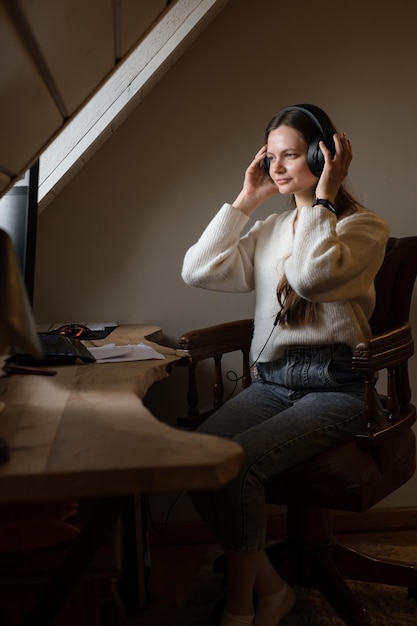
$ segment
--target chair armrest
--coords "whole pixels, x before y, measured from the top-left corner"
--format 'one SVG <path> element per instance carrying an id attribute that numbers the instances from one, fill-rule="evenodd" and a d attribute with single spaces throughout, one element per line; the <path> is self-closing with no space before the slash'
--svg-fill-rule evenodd
<path id="1" fill-rule="evenodd" d="M 247 319 L 234 321 L 186 332 L 180 337 L 177 348 L 187 351 L 191 362 L 197 362 L 205 359 L 240 350 L 245 352 L 249 351 L 253 333 L 253 319 Z"/>
<path id="2" fill-rule="evenodd" d="M 355 349 L 352 361 L 352 367 L 355 371 L 363 373 L 365 378 L 365 414 L 368 422 L 367 431 L 356 436 L 358 444 L 363 447 L 372 447 L 379 446 L 390 439 L 401 431 L 411 427 L 415 420 L 415 407 L 410 404 L 411 393 L 408 378 L 407 361 L 415 353 L 410 324 L 406 324 L 376 336 L 359 344 Z M 385 426 L 376 426 L 375 397 L 374 385 L 376 372 L 387 369 L 387 392 L 384 398 L 387 417 Z"/>
<path id="3" fill-rule="evenodd" d="M 352 365 L 353 370 L 364 373 L 372 373 L 382 369 L 394 367 L 405 361 L 414 354 L 414 346 L 409 323 L 405 324 L 392 330 L 373 337 L 368 340 L 358 344 L 353 354 Z"/>
<path id="4" fill-rule="evenodd" d="M 185 428 L 195 429 L 198 425 L 222 405 L 225 391 L 222 369 L 222 358 L 224 354 L 241 351 L 242 355 L 242 372 L 241 381 L 243 389 L 251 384 L 249 357 L 250 348 L 253 332 L 253 319 L 244 319 L 225 323 L 186 332 L 180 337 L 177 348 L 184 351 L 185 358 L 180 361 L 179 365 L 186 365 L 188 369 L 188 382 L 187 399 L 188 407 L 187 416 L 178 417 L 178 425 Z M 201 412 L 199 406 L 199 395 L 196 372 L 198 362 L 213 359 L 212 399 L 213 399 L 212 407 Z"/>

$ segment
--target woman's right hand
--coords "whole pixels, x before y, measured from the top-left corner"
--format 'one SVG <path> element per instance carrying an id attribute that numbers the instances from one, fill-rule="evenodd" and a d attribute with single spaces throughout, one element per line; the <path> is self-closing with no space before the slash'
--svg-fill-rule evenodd
<path id="1" fill-rule="evenodd" d="M 257 153 L 251 163 L 246 170 L 242 189 L 232 206 L 250 216 L 256 209 L 263 202 L 279 192 L 277 187 L 270 177 L 264 165 L 264 160 L 266 156 L 266 145 L 264 145 Z"/>

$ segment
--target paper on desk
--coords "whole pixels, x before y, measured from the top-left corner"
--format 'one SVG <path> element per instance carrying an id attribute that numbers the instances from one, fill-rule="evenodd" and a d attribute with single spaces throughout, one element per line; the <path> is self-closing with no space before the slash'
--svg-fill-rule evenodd
<path id="1" fill-rule="evenodd" d="M 150 346 L 142 343 L 136 344 L 132 344 L 121 346 L 112 343 L 97 347 L 88 347 L 88 349 L 95 358 L 97 363 L 121 362 L 130 361 L 154 359 L 163 359 L 166 357 L 155 350 Z"/>

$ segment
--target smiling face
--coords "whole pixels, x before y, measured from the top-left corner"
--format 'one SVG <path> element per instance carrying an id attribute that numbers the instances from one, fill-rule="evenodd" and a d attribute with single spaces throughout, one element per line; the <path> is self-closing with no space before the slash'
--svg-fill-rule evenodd
<path id="1" fill-rule="evenodd" d="M 307 159 L 308 145 L 301 133 L 289 126 L 281 125 L 269 133 L 267 141 L 267 156 L 271 162 L 269 172 L 272 179 L 278 188 L 281 194 L 294 194 L 296 205 L 299 206 L 311 204 L 314 198 L 314 193 L 318 179 L 310 170 Z"/>

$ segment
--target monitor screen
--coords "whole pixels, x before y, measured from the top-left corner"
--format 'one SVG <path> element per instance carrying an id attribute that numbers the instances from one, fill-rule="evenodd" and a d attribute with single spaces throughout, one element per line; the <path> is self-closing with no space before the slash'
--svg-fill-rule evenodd
<path id="1" fill-rule="evenodd" d="M 42 358 L 42 352 L 31 307 L 27 295 L 21 272 L 10 235 L 0 228 L 0 357 L 5 354 L 10 347 L 19 347 L 29 354 L 37 358 Z"/>
<path id="2" fill-rule="evenodd" d="M 24 281 L 29 301 L 33 306 L 34 280 L 36 245 L 37 216 L 38 208 L 37 204 L 38 188 L 39 160 L 26 173 L 24 177 L 9 190 L 0 200 L 0 227 L 10 235 Z"/>

